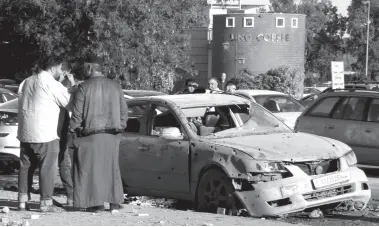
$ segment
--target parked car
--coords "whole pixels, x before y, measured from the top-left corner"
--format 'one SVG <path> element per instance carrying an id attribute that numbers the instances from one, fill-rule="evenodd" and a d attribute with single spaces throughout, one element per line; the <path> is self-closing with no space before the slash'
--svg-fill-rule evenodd
<path id="1" fill-rule="evenodd" d="M 17 124 L 18 110 L 18 99 L 14 99 L 0 105 L 0 169 L 8 173 L 10 173 L 19 168 L 19 163 L 20 143 L 18 139 L 16 138 L 17 136 L 18 122 Z"/>
<path id="2" fill-rule="evenodd" d="M 17 94 L 7 89 L 1 88 L 0 89 L 0 103 L 4 103 L 18 98 Z"/>
<path id="3" fill-rule="evenodd" d="M 0 88 L 6 89 L 14 93 L 17 93 L 19 85 L 16 81 L 9 79 L 0 79 Z"/>
<path id="4" fill-rule="evenodd" d="M 317 94 L 321 92 L 320 90 L 315 87 L 305 87 L 303 93 L 303 97 L 305 97 L 312 94 Z"/>
<path id="5" fill-rule="evenodd" d="M 164 95 L 168 95 L 165 93 L 156 91 L 144 90 L 123 90 L 124 94 L 124 97 L 127 99 L 129 99 L 137 97 L 151 96 Z"/>
<path id="6" fill-rule="evenodd" d="M 300 132 L 305 132 L 332 138 L 344 142 L 353 148 L 357 156 L 359 164 L 379 166 L 379 141 L 378 137 L 379 133 L 379 92 L 372 91 L 356 90 L 339 91 L 337 90 L 322 94 L 319 99 L 308 108 L 298 119 L 295 129 Z"/>
<path id="7" fill-rule="evenodd" d="M 256 102 L 264 107 L 271 112 L 280 119 L 292 129 L 294 128 L 296 120 L 305 109 L 305 107 L 299 102 L 290 96 L 286 94 L 279 92 L 267 90 L 238 90 L 234 93 L 242 95 Z"/>
<path id="8" fill-rule="evenodd" d="M 351 200 L 364 209 L 372 194 L 365 173 L 357 167 L 355 155 L 351 148 L 341 142 L 327 138 L 304 133 L 295 133 L 276 117 L 257 103 L 237 95 L 223 94 L 183 94 L 137 98 L 126 100 L 130 110 L 128 122 L 120 146 L 120 169 L 125 191 L 130 195 L 145 195 L 193 201 L 197 210 L 215 212 L 219 206 L 234 214 L 241 208 L 246 209 L 251 216 L 269 216 L 301 211 L 308 208 L 323 206 Z"/>

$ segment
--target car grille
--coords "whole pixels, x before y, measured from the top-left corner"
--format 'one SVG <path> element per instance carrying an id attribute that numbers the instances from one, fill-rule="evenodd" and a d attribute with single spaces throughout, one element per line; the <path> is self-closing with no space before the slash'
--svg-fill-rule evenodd
<path id="1" fill-rule="evenodd" d="M 307 201 L 312 201 L 320 199 L 333 197 L 336 196 L 345 194 L 350 193 L 354 191 L 353 185 L 348 185 L 344 186 L 331 189 L 320 191 L 304 194 L 303 195 L 304 199 Z"/>
<path id="2" fill-rule="evenodd" d="M 294 165 L 298 167 L 308 175 L 312 175 L 325 174 L 335 172 L 339 170 L 339 162 L 336 158 L 335 160 L 327 160 L 319 162 L 314 162 L 296 163 L 292 163 L 292 165 Z M 322 172 L 317 174 L 316 171 L 317 166 L 322 166 Z"/>

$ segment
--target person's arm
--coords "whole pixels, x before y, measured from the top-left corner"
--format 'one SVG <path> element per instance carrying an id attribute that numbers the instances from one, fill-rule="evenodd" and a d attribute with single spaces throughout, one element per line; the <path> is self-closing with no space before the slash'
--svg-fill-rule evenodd
<path id="1" fill-rule="evenodd" d="M 27 79 L 23 80 L 21 84 L 20 84 L 18 89 L 17 94 L 19 97 L 20 99 L 23 94 L 23 91 L 22 91 L 24 84 L 26 80 Z"/>
<path id="2" fill-rule="evenodd" d="M 127 126 L 128 114 L 128 107 L 126 103 L 126 101 L 120 86 L 120 109 L 121 125 L 124 130 Z"/>
<path id="3" fill-rule="evenodd" d="M 70 121 L 70 132 L 75 132 L 75 130 L 81 126 L 83 119 L 84 101 L 85 97 L 84 92 L 84 88 L 81 86 L 79 86 L 75 95 L 73 102 L 72 115 Z"/>
<path id="4" fill-rule="evenodd" d="M 54 81 L 50 83 L 49 84 L 49 89 L 54 98 L 55 101 L 58 106 L 61 107 L 66 108 L 66 107 L 68 104 L 70 99 L 70 95 L 66 87 L 63 86 L 60 82 Z"/>

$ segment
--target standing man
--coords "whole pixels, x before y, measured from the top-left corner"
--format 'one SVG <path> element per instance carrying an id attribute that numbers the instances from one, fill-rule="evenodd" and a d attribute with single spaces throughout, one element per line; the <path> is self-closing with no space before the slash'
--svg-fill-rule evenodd
<path id="1" fill-rule="evenodd" d="M 194 79 L 187 79 L 185 83 L 185 89 L 183 91 L 176 93 L 179 94 L 190 94 L 194 93 L 194 92 L 198 86 L 198 85 Z"/>
<path id="2" fill-rule="evenodd" d="M 221 80 L 220 89 L 223 90 L 225 89 L 226 83 L 226 77 L 227 79 L 226 73 L 222 73 L 221 76 Z"/>
<path id="3" fill-rule="evenodd" d="M 68 90 L 71 95 L 69 104 L 68 104 L 67 108 L 61 108 L 59 118 L 58 128 L 57 132 L 60 139 L 60 149 L 58 157 L 59 174 L 67 195 L 67 206 L 73 207 L 73 191 L 72 168 L 72 161 L 73 153 L 71 148 L 72 146 L 72 138 L 69 132 L 70 110 L 71 112 L 74 95 L 76 88 L 76 83 L 73 76 L 71 75 L 68 77 L 66 72 L 66 76 L 62 83 Z"/>
<path id="4" fill-rule="evenodd" d="M 225 91 L 229 93 L 234 93 L 237 88 L 236 83 L 231 80 L 227 82 L 225 87 Z"/>
<path id="5" fill-rule="evenodd" d="M 40 169 L 39 181 L 40 193 L 40 212 L 54 212 L 58 211 L 57 207 L 53 206 L 52 198 L 54 187 L 54 179 L 59 149 L 59 139 L 57 131 L 60 109 L 60 107 L 66 107 L 69 101 L 70 96 L 66 88 L 60 82 L 64 79 L 61 62 L 56 59 L 50 58 L 46 64 L 42 67 L 38 74 L 33 75 L 23 81 L 19 88 L 18 133 L 17 138 L 21 141 L 20 150 L 20 168 L 18 181 L 19 193 L 18 197 L 19 203 L 18 207 L 20 211 L 27 208 L 26 204 L 30 198 L 30 187 L 34 172 L 38 165 Z"/>
<path id="6" fill-rule="evenodd" d="M 75 95 L 71 120 L 70 121 L 70 132 L 75 136 L 74 143 L 75 148 L 74 161 L 74 207 L 81 208 L 86 208 L 90 212 L 98 212 L 104 210 L 104 202 L 110 203 L 111 210 L 120 209 L 120 204 L 124 201 L 123 190 L 119 165 L 119 146 L 121 138 L 119 134 L 123 132 L 126 127 L 127 117 L 127 105 L 120 84 L 104 76 L 101 71 L 101 60 L 95 56 L 86 61 L 84 68 L 84 72 L 88 79 L 79 85 Z"/>
<path id="7" fill-rule="evenodd" d="M 208 82 L 208 88 L 210 89 L 205 92 L 207 93 L 222 93 L 222 89 L 221 91 L 218 87 L 218 80 L 216 78 L 212 77 L 213 78 L 210 78 Z"/>

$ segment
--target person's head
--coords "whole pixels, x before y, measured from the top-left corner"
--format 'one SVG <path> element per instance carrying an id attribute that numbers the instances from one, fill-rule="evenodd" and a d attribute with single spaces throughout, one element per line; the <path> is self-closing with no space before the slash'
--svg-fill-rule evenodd
<path id="1" fill-rule="evenodd" d="M 208 84 L 210 90 L 217 90 L 218 86 L 218 80 L 215 78 L 213 77 L 209 79 Z"/>
<path id="2" fill-rule="evenodd" d="M 191 93 L 193 93 L 198 86 L 198 85 L 195 80 L 191 79 L 187 79 L 185 84 L 186 86 L 187 91 Z"/>
<path id="3" fill-rule="evenodd" d="M 236 83 L 235 83 L 232 81 L 228 81 L 225 86 L 225 91 L 227 92 L 234 93 L 237 88 Z"/>
<path id="4" fill-rule="evenodd" d="M 56 80 L 61 82 L 64 78 L 64 71 L 66 71 L 68 70 L 68 66 L 63 60 L 58 57 L 49 57 L 44 62 L 39 64 L 40 71 L 41 70 L 46 71 L 50 73 L 53 77 Z"/>
<path id="5" fill-rule="evenodd" d="M 100 57 L 93 55 L 95 56 L 90 56 L 85 60 L 84 67 L 84 74 L 86 78 L 87 78 L 95 76 L 101 76 L 102 74 L 101 69 L 102 71 L 102 61 Z"/>
<path id="6" fill-rule="evenodd" d="M 222 73 L 221 76 L 221 81 L 224 82 L 226 81 L 226 76 L 227 78 L 226 73 Z"/>

